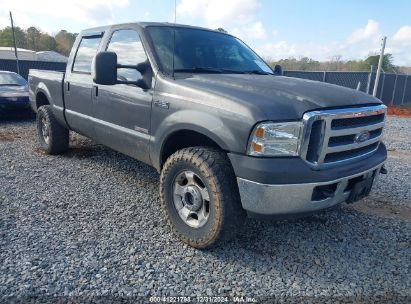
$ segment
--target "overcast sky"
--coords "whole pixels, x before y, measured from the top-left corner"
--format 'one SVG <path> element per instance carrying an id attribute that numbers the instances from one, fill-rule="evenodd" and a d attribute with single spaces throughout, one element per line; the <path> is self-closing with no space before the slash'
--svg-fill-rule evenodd
<path id="1" fill-rule="evenodd" d="M 383 35 L 388 35 L 387 51 L 393 54 L 397 65 L 411 65 L 411 0 L 405 0 L 363 0 L 359 1 L 349 0 L 332 1 L 328 0 L 280 0 L 177 0 L 177 22 L 214 28 L 222 27 L 242 39 L 264 56 L 276 59 L 305 56 L 320 60 L 327 60 L 337 55 L 341 55 L 343 59 L 364 59 L 368 54 L 378 52 L 380 45 L 380 40 Z M 65 29 L 71 32 L 78 32 L 85 28 L 100 25 L 136 21 L 165 21 L 172 22 L 174 18 L 174 0 L 43 0 L 1 0 L 0 13 L 0 28 L 9 24 L 8 11 L 12 10 L 16 26 L 27 27 L 33 25 L 50 33 Z"/>

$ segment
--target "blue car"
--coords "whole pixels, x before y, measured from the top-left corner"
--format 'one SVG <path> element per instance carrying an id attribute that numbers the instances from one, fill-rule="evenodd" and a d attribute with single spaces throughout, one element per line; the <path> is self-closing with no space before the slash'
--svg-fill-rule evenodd
<path id="1" fill-rule="evenodd" d="M 0 71 L 0 110 L 12 110 L 25 111 L 30 108 L 29 101 L 29 95 L 28 84 L 26 80 L 22 77 L 16 73 L 7 71 Z"/>

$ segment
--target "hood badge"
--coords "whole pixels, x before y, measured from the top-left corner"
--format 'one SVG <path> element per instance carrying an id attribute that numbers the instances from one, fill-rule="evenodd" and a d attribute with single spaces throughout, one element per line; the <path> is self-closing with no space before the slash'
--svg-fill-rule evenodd
<path id="1" fill-rule="evenodd" d="M 161 108 L 168 109 L 169 109 L 170 105 L 170 103 L 168 102 L 157 100 L 155 102 L 154 100 L 154 105 Z"/>
<path id="2" fill-rule="evenodd" d="M 360 133 L 355 136 L 354 141 L 357 143 L 362 143 L 366 141 L 370 138 L 371 135 L 370 132 L 365 130 L 365 131 L 360 132 Z"/>

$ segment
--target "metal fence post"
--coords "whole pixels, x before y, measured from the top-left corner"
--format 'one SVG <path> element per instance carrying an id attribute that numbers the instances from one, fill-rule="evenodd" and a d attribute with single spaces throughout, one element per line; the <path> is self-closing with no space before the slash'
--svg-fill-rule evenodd
<path id="1" fill-rule="evenodd" d="M 382 100 L 383 93 L 385 84 L 385 79 L 386 75 L 385 72 L 382 74 L 383 76 L 381 88 L 380 95 L 379 99 Z"/>
<path id="2" fill-rule="evenodd" d="M 327 72 L 325 71 L 324 70 L 323 77 L 323 82 L 326 82 L 326 76 Z"/>
<path id="3" fill-rule="evenodd" d="M 405 81 L 404 86 L 402 99 L 401 104 L 402 106 L 404 103 L 405 95 L 408 82 L 408 79 L 409 75 L 407 75 L 405 79 Z"/>
<path id="4" fill-rule="evenodd" d="M 370 71 L 368 75 L 367 83 L 366 92 L 368 94 L 370 93 L 370 89 L 372 74 L 373 70 L 373 66 L 371 65 Z"/>
<path id="5" fill-rule="evenodd" d="M 385 35 L 382 39 L 381 53 L 380 53 L 376 77 L 373 92 L 373 96 L 376 96 L 377 94 L 378 87 L 380 74 L 381 73 L 383 57 L 384 57 L 384 53 L 386 42 L 387 37 Z"/>
<path id="6" fill-rule="evenodd" d="M 394 83 L 394 87 L 393 89 L 391 105 L 394 105 L 394 100 L 396 89 L 397 84 L 398 74 L 396 74 L 395 82 Z"/>

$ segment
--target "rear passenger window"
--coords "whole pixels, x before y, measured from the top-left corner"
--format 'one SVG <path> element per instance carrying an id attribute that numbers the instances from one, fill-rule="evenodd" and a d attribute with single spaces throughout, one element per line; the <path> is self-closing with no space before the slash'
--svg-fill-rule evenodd
<path id="1" fill-rule="evenodd" d="M 119 30 L 114 32 L 111 38 L 108 46 L 106 51 L 116 52 L 118 60 L 118 64 L 125 65 L 136 65 L 146 61 L 147 57 L 143 47 L 142 43 L 138 34 L 135 30 Z M 137 81 L 141 76 L 139 72 L 136 69 L 122 68 L 118 70 L 118 79 L 124 81 Z"/>
<path id="2" fill-rule="evenodd" d="M 83 37 L 78 48 L 75 58 L 72 70 L 74 72 L 91 73 L 91 67 L 92 61 L 97 52 L 97 50 L 101 40 L 101 37 Z"/>

